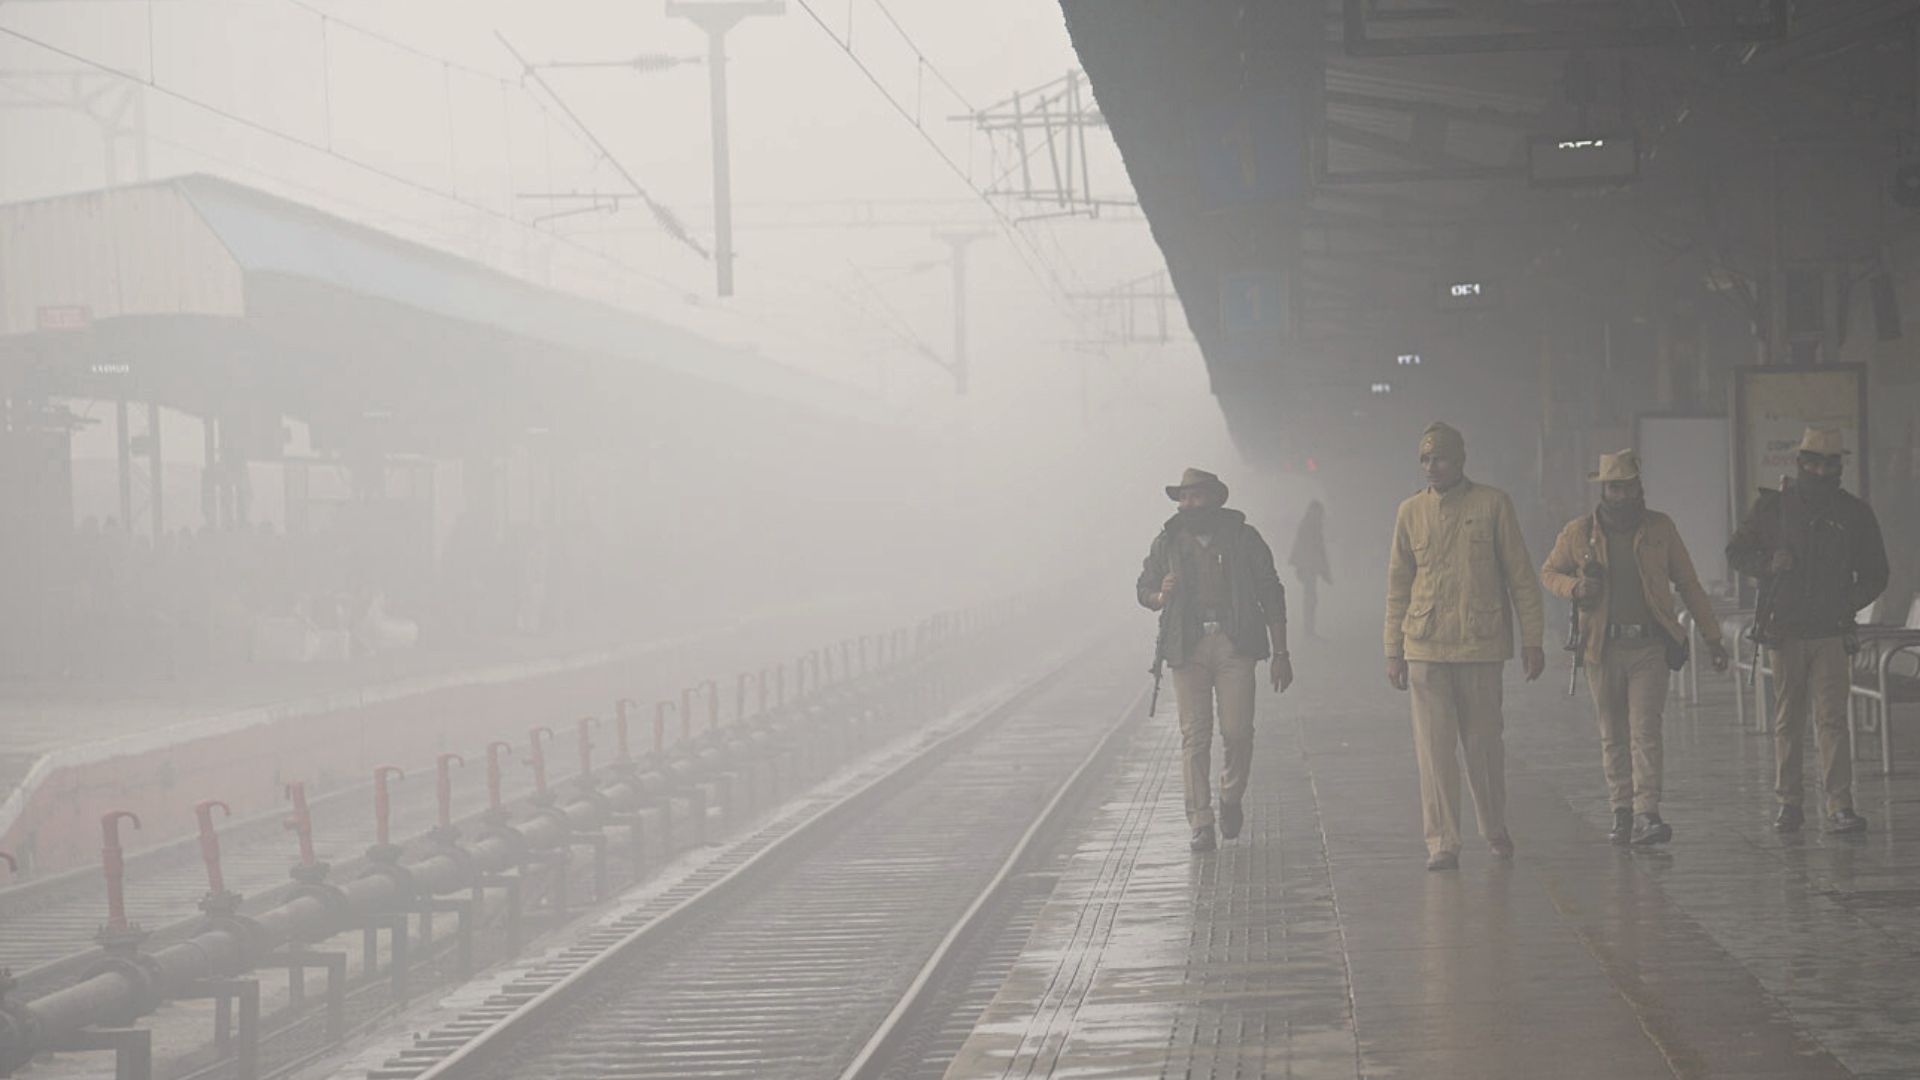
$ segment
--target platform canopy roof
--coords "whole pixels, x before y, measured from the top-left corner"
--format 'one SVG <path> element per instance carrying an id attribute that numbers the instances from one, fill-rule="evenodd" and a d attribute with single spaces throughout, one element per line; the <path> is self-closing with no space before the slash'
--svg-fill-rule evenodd
<path id="1" fill-rule="evenodd" d="M 759 408 L 805 409 L 851 419 L 878 419 L 877 408 L 846 388 L 650 318 L 517 279 L 479 264 L 244 185 L 206 175 L 191 176 L 0 206 L 0 385 L 17 395 L 128 396 L 207 416 L 289 416 L 348 428 L 374 417 L 422 449 L 455 438 L 491 440 L 591 408 L 606 423 L 660 423 L 664 401 L 683 413 L 689 398 Z"/>
<path id="2" fill-rule="evenodd" d="M 1458 362 L 1422 372 L 1418 415 L 1392 418 L 1417 427 L 1429 415 L 1527 416 L 1540 402 L 1509 391 L 1532 381 L 1546 337 L 1599 332 L 1597 319 L 1642 320 L 1714 292 L 1733 311 L 1729 281 L 1745 282 L 1748 308 L 1768 257 L 1768 148 L 1789 145 L 1821 167 L 1842 159 L 1858 167 L 1842 181 L 1823 177 L 1822 197 L 1780 196 L 1816 233 L 1798 247 L 1824 258 L 1870 258 L 1889 217 L 1882 212 L 1894 151 L 1920 121 L 1911 104 L 1918 4 L 1910 0 L 1681 0 L 1652 4 L 1628 0 L 1060 0 L 1069 33 L 1164 256 L 1235 440 L 1257 461 L 1285 460 L 1341 424 L 1359 433 L 1383 420 L 1368 397 L 1377 382 L 1415 377 L 1394 367 L 1402 354 L 1449 352 Z"/>

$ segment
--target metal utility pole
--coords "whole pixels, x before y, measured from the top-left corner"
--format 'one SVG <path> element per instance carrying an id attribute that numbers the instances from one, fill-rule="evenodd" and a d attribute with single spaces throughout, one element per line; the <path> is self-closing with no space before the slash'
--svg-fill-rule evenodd
<path id="1" fill-rule="evenodd" d="M 952 253 L 951 265 L 952 271 L 954 325 L 953 353 L 949 366 L 954 378 L 956 393 L 963 396 L 968 392 L 969 364 L 967 346 L 967 257 L 970 244 L 991 234 L 978 231 L 963 232 L 942 232 L 935 235 L 950 246 Z"/>
<path id="2" fill-rule="evenodd" d="M 710 107 L 712 131 L 717 294 L 722 297 L 734 295 L 731 188 L 728 123 L 725 38 L 728 31 L 745 18 L 758 15 L 783 15 L 787 9 L 784 0 L 666 0 L 666 15 L 690 19 L 709 35 L 708 65 L 710 81 Z"/>

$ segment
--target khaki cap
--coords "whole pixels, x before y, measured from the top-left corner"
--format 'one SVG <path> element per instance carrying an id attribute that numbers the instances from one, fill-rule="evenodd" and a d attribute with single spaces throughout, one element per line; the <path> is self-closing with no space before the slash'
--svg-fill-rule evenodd
<path id="1" fill-rule="evenodd" d="M 1455 428 L 1443 422 L 1436 421 L 1426 428 L 1419 443 L 1419 453 L 1422 457 L 1435 452 L 1457 458 L 1463 458 L 1465 453 L 1464 436 Z"/>
<path id="2" fill-rule="evenodd" d="M 1628 481 L 1641 478 L 1640 462 L 1636 451 L 1628 448 L 1612 453 L 1604 453 L 1600 456 L 1598 471 L 1589 474 L 1588 481 L 1600 483 Z"/>
<path id="3" fill-rule="evenodd" d="M 1228 497 L 1228 489 L 1218 476 L 1205 470 L 1189 467 L 1184 471 L 1180 484 L 1166 486 L 1165 490 L 1170 499 L 1178 501 L 1184 490 L 1200 487 L 1210 487 L 1218 490 L 1222 502 Z"/>
<path id="4" fill-rule="evenodd" d="M 1852 453 L 1844 447 L 1842 431 L 1835 428 L 1825 428 L 1807 427 L 1797 452 L 1817 454 L 1823 456 L 1838 456 Z"/>

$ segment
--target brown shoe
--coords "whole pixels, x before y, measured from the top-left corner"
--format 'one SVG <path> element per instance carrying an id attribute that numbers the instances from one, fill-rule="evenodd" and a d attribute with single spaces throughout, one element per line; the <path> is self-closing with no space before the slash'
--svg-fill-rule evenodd
<path id="1" fill-rule="evenodd" d="M 1459 864 L 1457 852 L 1443 851 L 1430 856 L 1426 866 L 1429 871 L 1444 871 L 1457 870 Z"/>
<path id="2" fill-rule="evenodd" d="M 1503 859 L 1511 859 L 1515 852 L 1515 846 L 1509 835 L 1503 834 L 1489 840 L 1489 848 L 1496 857 Z"/>

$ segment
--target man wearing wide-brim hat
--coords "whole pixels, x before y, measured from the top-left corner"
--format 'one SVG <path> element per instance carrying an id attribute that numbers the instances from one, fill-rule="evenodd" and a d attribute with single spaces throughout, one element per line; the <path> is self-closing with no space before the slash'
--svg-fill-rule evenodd
<path id="1" fill-rule="evenodd" d="M 1797 448 L 1795 480 L 1781 492 L 1762 495 L 1725 549 L 1730 564 L 1761 582 L 1761 605 L 1756 614 L 1756 638 L 1771 649 L 1779 691 L 1775 722 L 1777 832 L 1795 832 L 1803 825 L 1803 736 L 1811 711 L 1820 755 L 1827 831 L 1837 833 L 1864 832 L 1867 822 L 1855 811 L 1852 790 L 1852 748 L 1846 713 L 1851 681 L 1849 659 L 1856 613 L 1874 603 L 1889 582 L 1889 567 L 1878 519 L 1868 503 L 1841 488 L 1846 450 L 1842 431 L 1809 426 Z"/>
<path id="2" fill-rule="evenodd" d="M 1239 511 L 1225 508 L 1229 488 L 1213 473 L 1189 467 L 1179 482 L 1164 490 L 1180 507 L 1154 540 L 1135 586 L 1140 604 L 1163 614 L 1158 660 L 1171 664 L 1182 738 L 1185 804 L 1193 852 L 1209 852 L 1216 847 L 1215 826 L 1226 840 L 1236 838 L 1243 825 L 1242 800 L 1248 784 L 1252 757 L 1256 664 L 1271 655 L 1270 678 L 1275 691 L 1284 691 L 1293 679 L 1287 642 L 1285 597 L 1268 544 Z M 1224 747 L 1217 817 L 1213 807 L 1210 783 L 1212 737 L 1216 714 Z"/>
<path id="3" fill-rule="evenodd" d="M 1503 670 L 1515 647 L 1514 614 L 1518 616 L 1523 667 L 1529 682 L 1544 672 L 1542 599 L 1512 501 L 1504 491 L 1467 479 L 1464 435 L 1448 424 L 1435 422 L 1423 432 L 1418 446 L 1427 488 L 1403 501 L 1397 511 L 1388 568 L 1384 634 L 1386 678 L 1395 689 L 1409 691 L 1429 870 L 1457 870 L 1460 845 L 1459 757 L 1463 757 L 1480 829 L 1495 857 L 1510 858 L 1516 850 L 1507 823 L 1504 760 Z"/>
<path id="4" fill-rule="evenodd" d="M 1639 455 L 1631 449 L 1601 455 L 1599 467 L 1588 479 L 1601 487 L 1597 509 L 1566 524 L 1541 570 L 1541 582 L 1550 592 L 1577 605 L 1590 689 L 1600 723 L 1603 770 L 1614 818 L 1608 838 L 1616 844 L 1651 845 L 1670 841 L 1673 829 L 1660 817 L 1663 777 L 1662 723 L 1672 658 L 1685 662 L 1681 644 L 1687 639 L 1676 615 L 1675 590 L 1700 629 L 1716 671 L 1725 671 L 1729 659 L 1711 603 L 1673 519 L 1646 507 Z"/>

